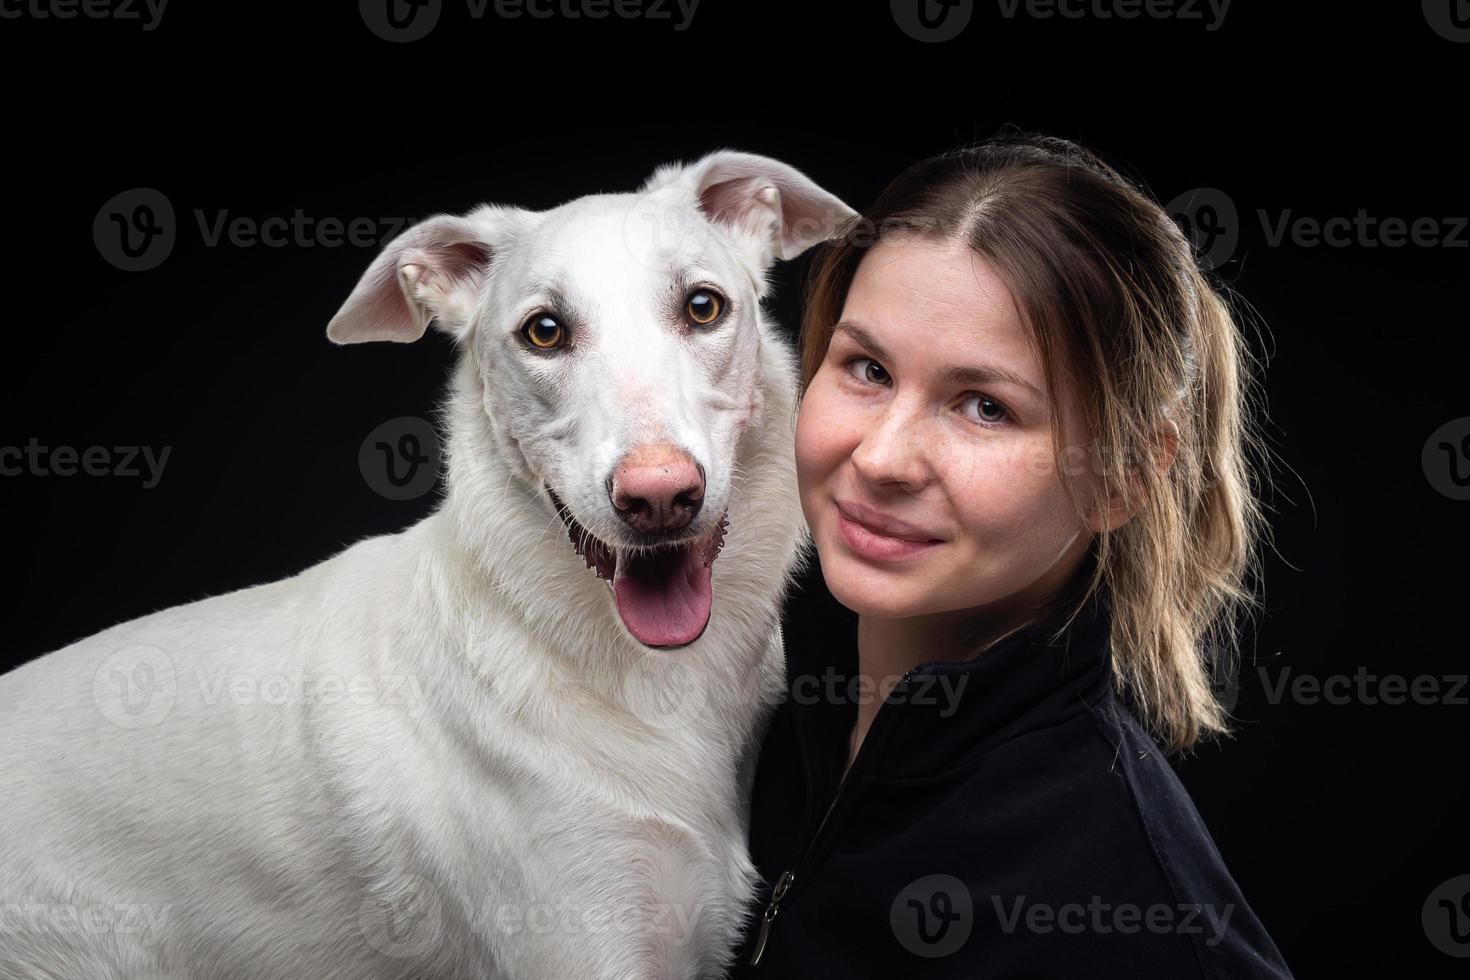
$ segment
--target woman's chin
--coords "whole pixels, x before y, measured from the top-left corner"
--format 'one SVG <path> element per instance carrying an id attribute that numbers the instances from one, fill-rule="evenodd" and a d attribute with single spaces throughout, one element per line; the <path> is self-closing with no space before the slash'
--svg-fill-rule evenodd
<path id="1" fill-rule="evenodd" d="M 863 567 L 859 559 L 843 555 L 822 559 L 822 570 L 827 589 L 841 605 L 859 615 L 877 618 L 903 618 L 914 615 L 918 612 L 914 598 L 893 573 L 880 569 Z"/>

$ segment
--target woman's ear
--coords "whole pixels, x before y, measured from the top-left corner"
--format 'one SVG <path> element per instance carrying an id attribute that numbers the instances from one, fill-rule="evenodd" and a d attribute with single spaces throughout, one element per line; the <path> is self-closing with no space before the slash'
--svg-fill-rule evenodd
<path id="1" fill-rule="evenodd" d="M 1129 467 L 1127 487 L 1116 490 L 1089 513 L 1089 527 L 1095 533 L 1115 530 L 1127 522 L 1142 505 L 1144 498 L 1144 488 L 1136 472 Z M 1166 417 L 1156 432 L 1157 440 L 1154 445 L 1153 464 L 1160 474 L 1166 473 L 1176 458 L 1179 442 L 1179 427 L 1173 419 Z"/>

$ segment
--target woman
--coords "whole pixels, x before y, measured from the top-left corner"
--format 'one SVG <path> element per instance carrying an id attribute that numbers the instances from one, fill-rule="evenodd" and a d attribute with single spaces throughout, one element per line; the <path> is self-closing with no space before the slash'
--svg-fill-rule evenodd
<path id="1" fill-rule="evenodd" d="M 1255 601 L 1245 585 L 1262 521 L 1246 456 L 1256 443 L 1250 423 L 1247 357 L 1228 308 L 1198 269 L 1190 245 L 1159 206 L 1087 151 L 1060 139 L 1024 136 L 996 139 L 914 164 L 886 189 L 859 227 L 822 247 L 813 263 L 803 323 L 803 395 L 795 438 L 801 497 L 830 596 L 857 616 L 855 640 L 787 631 L 789 696 L 774 715 L 758 762 L 751 816 L 751 853 L 766 882 L 732 975 L 756 977 L 1289 977 L 1289 968 L 1236 886 L 1190 799 L 1164 758 L 1228 728 L 1211 686 L 1212 650 L 1229 648 L 1234 611 Z"/>

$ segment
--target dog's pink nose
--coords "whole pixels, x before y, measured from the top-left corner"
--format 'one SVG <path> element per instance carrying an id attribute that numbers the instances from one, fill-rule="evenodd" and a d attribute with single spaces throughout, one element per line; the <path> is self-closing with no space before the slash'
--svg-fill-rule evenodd
<path id="1" fill-rule="evenodd" d="M 659 532 L 679 529 L 690 523 L 701 508 L 705 487 L 704 470 L 683 450 L 668 442 L 639 447 L 628 453 L 615 469 L 607 484 L 609 496 L 619 517 L 632 528 L 641 532 Z"/>

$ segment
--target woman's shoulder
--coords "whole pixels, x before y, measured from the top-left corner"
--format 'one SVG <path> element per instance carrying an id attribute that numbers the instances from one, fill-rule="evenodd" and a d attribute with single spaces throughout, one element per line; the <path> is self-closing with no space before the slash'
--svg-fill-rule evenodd
<path id="1" fill-rule="evenodd" d="M 919 781 L 884 781 L 877 791 L 917 800 L 909 819 L 928 823 L 922 833 L 950 856 L 964 855 L 962 882 L 972 901 L 977 930 L 987 933 L 992 957 L 1025 950 L 1025 956 L 1085 955 L 1105 977 L 1111 964 L 1183 977 L 1290 977 L 1287 966 L 1234 880 L 1190 796 L 1158 746 L 1119 699 L 1108 696 L 1059 724 L 1014 733 L 996 742 L 968 766 Z"/>
<path id="2" fill-rule="evenodd" d="M 889 976 L 922 958 L 941 975 L 1067 975 L 1082 962 L 1091 976 L 1290 977 L 1289 971 L 1233 881 L 1190 798 L 1161 753 L 1120 704 L 1107 695 L 1051 724 L 1001 729 L 975 752 L 941 769 L 889 766 L 867 771 L 850 791 L 860 797 L 834 821 L 836 840 L 781 912 L 782 927 L 769 960 L 839 968 L 845 976 Z M 768 882 L 783 869 L 828 799 L 821 788 L 808 795 L 801 764 L 789 741 L 797 705 L 789 705 L 772 724 L 766 761 L 756 787 L 752 850 Z"/>
<path id="3" fill-rule="evenodd" d="M 1021 790 L 995 806 L 1025 811 L 988 817 L 993 826 L 1026 823 L 1034 833 L 1021 835 L 1032 847 L 1017 849 L 1016 888 L 1051 891 L 1056 899 L 1042 904 L 1045 910 L 1067 905 L 1075 919 L 1086 905 L 1089 930 L 1134 931 L 1186 940 L 1202 977 L 1287 977 L 1291 975 L 1277 947 L 1249 905 L 1193 801 L 1162 750 L 1120 698 L 1110 695 L 1094 704 L 1072 724 L 1022 737 L 1042 736 L 1041 745 L 1017 752 L 1010 762 L 1001 761 L 1008 753 L 990 753 L 982 769 L 1009 769 L 1015 763 L 1049 763 L 1010 775 Z M 1158 940 L 1137 948 L 1168 949 L 1168 944 Z"/>
<path id="4" fill-rule="evenodd" d="M 1235 887 L 1222 856 L 1197 807 L 1164 752 L 1122 700 L 1112 696 L 1091 708 L 1090 717 L 1096 738 L 1090 752 L 1078 753 L 1074 762 L 1098 782 L 1107 785 L 1119 808 L 1134 819 L 1139 846 L 1146 848 L 1180 897 L 1208 897 L 1225 886 Z"/>

